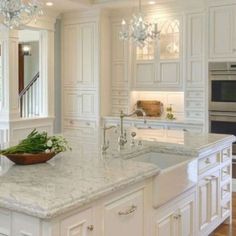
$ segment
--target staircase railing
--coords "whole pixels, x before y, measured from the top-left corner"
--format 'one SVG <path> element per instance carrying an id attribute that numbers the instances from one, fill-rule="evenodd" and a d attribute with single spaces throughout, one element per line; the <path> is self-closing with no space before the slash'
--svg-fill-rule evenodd
<path id="1" fill-rule="evenodd" d="M 36 117 L 40 115 L 40 104 L 39 106 L 40 100 L 40 92 L 39 75 L 39 71 L 30 82 L 21 92 L 19 95 L 20 103 L 20 111 L 21 117 L 26 118 L 32 117 Z"/>

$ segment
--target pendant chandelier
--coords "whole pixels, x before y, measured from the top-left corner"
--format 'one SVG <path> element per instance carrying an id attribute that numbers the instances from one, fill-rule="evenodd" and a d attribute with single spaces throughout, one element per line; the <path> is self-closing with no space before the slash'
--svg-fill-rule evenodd
<path id="1" fill-rule="evenodd" d="M 42 7 L 41 3 L 37 0 L 0 0 L 0 18 L 1 18 L 4 25 L 11 29 L 15 28 L 19 28 L 19 27 L 27 24 L 34 19 L 43 14 Z"/>
<path id="2" fill-rule="evenodd" d="M 137 46 L 141 48 L 142 48 L 150 42 L 156 39 L 160 36 L 160 31 L 158 31 L 158 24 L 156 23 L 152 23 L 145 20 L 142 11 L 141 4 L 141 0 L 139 0 L 139 10 L 138 14 L 134 15 L 128 25 L 124 18 L 122 21 L 121 27 L 120 38 L 123 40 L 131 40 Z"/>

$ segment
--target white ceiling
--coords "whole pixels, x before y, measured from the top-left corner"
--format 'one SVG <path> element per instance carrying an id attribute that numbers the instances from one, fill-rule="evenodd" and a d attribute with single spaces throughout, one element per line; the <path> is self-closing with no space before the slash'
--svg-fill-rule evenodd
<path id="1" fill-rule="evenodd" d="M 78 9 L 96 7 L 102 7 L 111 8 L 125 6 L 134 6 L 138 4 L 138 0 L 41 0 L 44 4 L 47 2 L 52 2 L 55 4 L 51 7 L 47 7 L 46 5 L 46 8 L 62 12 L 65 12 Z M 157 3 L 172 2 L 181 1 L 179 0 L 156 0 Z M 151 0 L 142 0 L 142 4 L 149 4 L 147 3 Z"/>

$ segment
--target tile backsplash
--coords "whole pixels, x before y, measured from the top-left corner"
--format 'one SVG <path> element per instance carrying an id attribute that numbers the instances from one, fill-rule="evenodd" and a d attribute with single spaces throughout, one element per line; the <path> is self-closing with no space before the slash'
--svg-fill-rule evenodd
<path id="1" fill-rule="evenodd" d="M 172 104 L 173 110 L 174 113 L 177 119 L 183 119 L 184 117 L 184 92 L 172 92 L 166 91 L 160 92 L 140 91 L 135 91 L 131 92 L 131 106 L 134 107 L 137 101 L 140 100 L 155 100 L 160 101 L 163 103 L 164 107 L 164 112 L 163 116 L 165 116 L 166 111 L 166 107 Z"/>

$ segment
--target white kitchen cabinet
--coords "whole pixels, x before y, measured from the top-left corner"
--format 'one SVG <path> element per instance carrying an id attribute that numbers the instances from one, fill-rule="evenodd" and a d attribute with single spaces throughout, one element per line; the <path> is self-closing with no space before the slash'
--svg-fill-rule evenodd
<path id="1" fill-rule="evenodd" d="M 187 67 L 186 65 L 185 98 L 185 119 L 197 120 L 203 122 L 204 122 L 206 115 L 205 111 L 206 103 L 205 95 L 206 91 L 205 60 L 205 25 L 205 14 L 200 12 L 196 12 L 187 15 L 186 22 L 187 36 L 186 40 L 187 44 L 186 57 Z"/>
<path id="2" fill-rule="evenodd" d="M 96 96 L 97 96 L 95 91 L 83 90 L 75 90 L 69 89 L 71 90 L 65 90 L 64 93 L 64 115 L 65 117 L 84 118 L 88 117 L 89 118 L 95 117 L 97 113 L 96 100 Z"/>
<path id="3" fill-rule="evenodd" d="M 219 188 L 220 184 L 220 178 L 219 169 L 218 171 L 212 173 L 212 174 L 208 175 L 202 179 L 199 183 L 198 189 L 199 203 L 199 228 L 200 232 L 204 233 L 211 225 L 216 223 L 219 219 L 220 215 L 220 192 Z"/>
<path id="4" fill-rule="evenodd" d="M 158 24 L 161 31 L 160 39 L 148 44 L 143 48 L 138 47 L 133 49 L 134 53 L 133 54 L 133 73 L 134 75 L 133 86 L 135 89 L 164 90 L 181 90 L 182 86 L 182 47 L 181 43 L 182 37 L 182 20 L 180 16 L 175 18 L 171 18 L 159 19 Z"/>
<path id="5" fill-rule="evenodd" d="M 76 25 L 69 25 L 64 27 L 64 40 L 63 44 L 64 50 L 64 85 L 68 86 L 85 87 L 94 87 L 95 79 L 95 62 L 96 64 L 95 55 L 95 39 L 96 41 L 95 32 L 95 27 L 96 27 L 94 23 L 83 23 Z"/>
<path id="6" fill-rule="evenodd" d="M 10 236 L 11 222 L 11 212 L 9 211 L 0 209 L 0 235 L 2 236 L 2 235 L 6 236 Z"/>
<path id="7" fill-rule="evenodd" d="M 105 205 L 104 214 L 104 236 L 114 236 L 127 235 L 144 236 L 144 214 L 143 216 L 144 210 L 144 201 L 143 190 L 138 191 L 114 200 Z"/>
<path id="8" fill-rule="evenodd" d="M 210 23 L 209 31 L 210 35 L 209 34 L 210 40 L 209 44 L 210 48 L 210 58 L 214 59 L 221 58 L 229 58 L 236 57 L 236 5 L 227 5 L 225 6 L 221 6 L 211 7 L 209 11 Z"/>
<path id="9" fill-rule="evenodd" d="M 17 213 L 13 213 L 12 218 L 12 236 L 40 236 L 40 219 L 29 216 L 23 214 Z"/>
<path id="10" fill-rule="evenodd" d="M 177 228 L 177 223 L 173 218 L 173 212 L 170 212 L 170 214 L 164 217 L 158 221 L 157 220 L 156 227 L 156 232 L 155 236 L 174 236 L 178 235 Z"/>
<path id="11" fill-rule="evenodd" d="M 65 219 L 65 220 L 62 221 L 61 224 L 60 228 L 61 236 L 91 236 L 93 235 L 94 227 L 92 217 L 92 209 L 89 209 L 82 212 Z"/>
<path id="12" fill-rule="evenodd" d="M 111 25 L 111 59 L 112 57 L 111 64 L 111 92 L 112 98 L 111 115 L 118 115 L 122 109 L 126 113 L 128 113 L 129 107 L 129 90 L 128 69 L 129 65 L 128 64 L 128 54 L 129 50 L 128 43 L 120 39 L 120 35 L 121 27 L 120 21 L 114 21 Z"/>
<path id="13" fill-rule="evenodd" d="M 155 236 L 186 236 L 195 235 L 195 231 L 196 207 L 196 193 L 194 192 L 190 193 L 188 197 L 185 196 L 184 198 L 178 197 L 178 201 L 174 200 L 163 207 L 161 209 L 157 210 L 158 212 L 156 217 L 155 232 Z"/>

